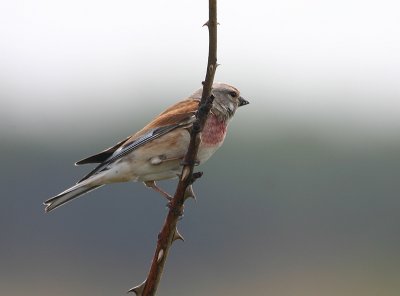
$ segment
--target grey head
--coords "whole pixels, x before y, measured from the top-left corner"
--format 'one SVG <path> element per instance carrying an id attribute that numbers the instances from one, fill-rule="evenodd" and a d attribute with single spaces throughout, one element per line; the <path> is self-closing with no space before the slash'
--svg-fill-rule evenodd
<path id="1" fill-rule="evenodd" d="M 218 82 L 213 84 L 212 89 L 212 93 L 214 96 L 213 108 L 212 106 L 211 112 L 222 120 L 229 120 L 235 113 L 238 107 L 243 106 L 250 103 L 242 97 L 241 98 L 240 91 L 236 88 L 227 84 Z M 202 88 L 201 88 L 191 95 L 191 98 L 201 99 L 202 92 Z"/>

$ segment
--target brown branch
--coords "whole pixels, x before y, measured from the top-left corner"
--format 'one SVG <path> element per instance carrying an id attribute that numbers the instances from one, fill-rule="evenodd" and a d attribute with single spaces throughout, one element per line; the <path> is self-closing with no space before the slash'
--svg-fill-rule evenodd
<path id="1" fill-rule="evenodd" d="M 194 123 L 190 133 L 191 137 L 189 147 L 184 159 L 184 163 L 175 194 L 169 205 L 169 211 L 161 231 L 158 236 L 157 245 L 149 273 L 146 280 L 141 284 L 129 290 L 129 292 L 135 292 L 137 296 L 151 296 L 155 295 L 163 272 L 165 263 L 171 246 L 174 241 L 178 239 L 184 240 L 176 228 L 179 219 L 182 215 L 185 200 L 189 197 L 195 197 L 192 188 L 192 184 L 196 179 L 201 177 L 202 172 L 193 173 L 195 163 L 200 141 L 200 135 L 211 108 L 214 97 L 210 94 L 217 66 L 217 0 L 209 0 L 209 20 L 204 24 L 208 27 L 209 33 L 209 51 L 207 68 L 205 81 L 203 83 L 203 88 L 202 97 L 196 115 L 197 119 Z"/>

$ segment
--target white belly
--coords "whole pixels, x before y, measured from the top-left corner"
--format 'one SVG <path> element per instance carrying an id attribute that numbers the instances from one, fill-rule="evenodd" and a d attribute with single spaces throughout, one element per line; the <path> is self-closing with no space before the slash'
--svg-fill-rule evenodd
<path id="1" fill-rule="evenodd" d="M 200 143 L 199 152 L 198 150 L 197 160 L 200 161 L 200 165 L 201 164 L 208 160 L 219 148 L 222 144 L 222 141 L 221 144 L 213 146 L 209 146 L 201 145 Z"/>

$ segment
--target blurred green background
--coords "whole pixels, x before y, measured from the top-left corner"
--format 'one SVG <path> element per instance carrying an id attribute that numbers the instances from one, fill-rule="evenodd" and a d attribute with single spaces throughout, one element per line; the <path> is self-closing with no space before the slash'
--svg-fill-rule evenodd
<path id="1" fill-rule="evenodd" d="M 400 290 L 400 100 L 400 37 L 399 4 L 393 1 L 337 1 L 330 3 L 307 0 L 285 0 L 278 3 L 219 1 L 219 63 L 216 80 L 230 83 L 238 87 L 251 104 L 240 109 L 231 124 L 225 144 L 210 161 L 200 168 L 206 174 L 194 185 L 199 201 L 188 201 L 179 227 L 186 240 L 173 245 L 158 295 L 238 295 L 311 296 L 398 295 Z M 126 290 L 142 281 L 147 274 L 159 230 L 167 213 L 164 200 L 140 184 L 130 183 L 106 186 L 46 215 L 41 202 L 70 186 L 91 168 L 72 166 L 75 161 L 110 146 L 138 129 L 167 106 L 186 96 L 199 87 L 205 71 L 208 36 L 202 25 L 207 18 L 207 1 L 31 1 L 4 1 L 0 2 L 0 155 L 2 167 L 0 171 L 0 295 L 124 295 Z M 176 181 L 162 182 L 163 187 L 173 192 Z"/>

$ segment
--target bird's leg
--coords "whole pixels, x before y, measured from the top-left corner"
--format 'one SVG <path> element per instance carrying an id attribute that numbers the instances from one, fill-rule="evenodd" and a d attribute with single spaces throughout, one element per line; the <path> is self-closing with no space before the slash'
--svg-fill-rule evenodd
<path id="1" fill-rule="evenodd" d="M 164 197 L 168 200 L 167 207 L 175 212 L 176 215 L 180 216 L 180 220 L 183 216 L 183 207 L 182 210 L 179 210 L 174 207 L 173 209 L 172 206 L 172 201 L 173 197 L 156 185 L 155 181 L 146 181 L 143 183 L 147 186 L 145 187 L 151 188 L 156 191 L 160 193 Z"/>
<path id="2" fill-rule="evenodd" d="M 169 201 L 171 201 L 173 197 L 169 194 L 156 185 L 156 182 L 154 181 L 145 181 L 144 183 L 146 187 L 151 188 L 159 193 Z"/>

